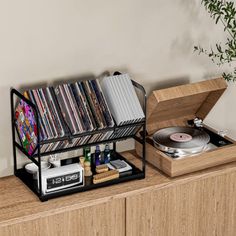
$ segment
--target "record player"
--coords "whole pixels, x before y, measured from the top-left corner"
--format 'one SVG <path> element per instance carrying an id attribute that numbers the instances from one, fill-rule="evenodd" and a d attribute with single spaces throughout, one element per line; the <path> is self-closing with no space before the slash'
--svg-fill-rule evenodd
<path id="1" fill-rule="evenodd" d="M 204 124 L 204 119 L 227 88 L 227 84 L 223 78 L 219 78 L 210 80 L 184 85 L 153 91 L 147 101 L 147 125 L 146 154 L 146 160 L 153 165 L 172 177 L 188 173 L 231 162 L 236 160 L 236 142 L 223 134 L 216 131 Z M 136 151 L 140 156 L 142 152 L 140 143 L 136 140 Z"/>

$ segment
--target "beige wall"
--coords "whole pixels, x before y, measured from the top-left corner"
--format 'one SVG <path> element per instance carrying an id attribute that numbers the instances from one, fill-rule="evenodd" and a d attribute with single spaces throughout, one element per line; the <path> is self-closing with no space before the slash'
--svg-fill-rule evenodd
<path id="1" fill-rule="evenodd" d="M 155 88 L 201 80 L 213 74 L 219 74 L 220 70 L 207 59 L 193 54 L 193 46 L 199 42 L 207 47 L 212 42 L 223 39 L 222 29 L 214 25 L 200 5 L 200 1 L 178 0 L 173 1 L 155 0 L 144 1 L 138 0 L 122 0 L 118 1 L 104 0 L 99 1 L 65 0 L 43 0 L 39 1 L 29 0 L 0 0 L 0 92 L 1 96 L 0 105 L 1 112 L 0 121 L 1 130 L 0 141 L 0 176 L 12 174 L 12 153 L 10 119 L 9 93 L 10 87 L 18 87 L 24 84 L 32 84 L 70 76 L 82 76 L 88 74 L 98 75 L 105 70 L 119 70 L 128 72 L 149 91 Z M 235 86 L 232 85 L 205 121 L 215 127 L 221 129 L 230 128 L 230 135 L 236 137 L 236 130 L 234 123 L 236 113 L 234 105 L 235 97 Z"/>

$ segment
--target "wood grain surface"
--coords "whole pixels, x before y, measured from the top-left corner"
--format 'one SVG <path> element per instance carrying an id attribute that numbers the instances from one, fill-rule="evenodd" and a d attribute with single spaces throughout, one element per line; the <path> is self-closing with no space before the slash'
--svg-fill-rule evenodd
<path id="1" fill-rule="evenodd" d="M 153 131 L 158 129 L 175 125 L 180 126 L 184 124 L 187 125 L 187 121 L 197 117 L 203 120 L 210 111 L 214 106 L 223 93 L 227 87 L 227 84 L 223 78 L 215 79 L 204 81 L 162 89 L 153 91 L 147 100 L 147 130 L 150 135 Z"/>
<path id="2" fill-rule="evenodd" d="M 31 219 L 33 220 L 22 221 L 12 225 L 8 225 L 4 227 L 0 227 L 0 235 L 3 236 L 30 236 L 28 235 L 37 236 L 35 235 L 42 236 L 91 236 L 95 235 L 98 236 L 110 235 L 119 236 L 125 236 L 125 199 L 117 199 L 115 200 L 110 200 L 106 202 L 83 208 L 65 211 L 51 215 L 47 215 L 42 214 L 41 218 Z"/>
<path id="3" fill-rule="evenodd" d="M 153 165 L 164 172 L 168 175 L 172 177 L 179 176 L 185 174 L 190 173 L 223 164 L 231 162 L 236 161 L 236 144 L 234 140 L 234 143 L 226 146 L 220 147 L 216 149 L 206 151 L 202 153 L 177 159 L 172 158 L 163 152 L 159 150 L 149 143 L 146 143 L 146 148 L 147 152 L 146 156 L 146 160 Z M 135 147 L 139 156 L 143 155 L 142 154 L 142 145 L 136 141 L 135 143 Z"/>
<path id="4" fill-rule="evenodd" d="M 37 234 L 37 232 L 51 232 L 47 235 L 52 235 L 57 229 L 65 227 L 65 230 L 69 230 L 70 234 L 63 235 L 73 235 L 74 232 L 85 232 L 81 225 L 93 227 L 87 230 L 86 236 L 95 235 L 100 235 L 99 232 L 105 233 L 102 235 L 124 235 L 124 230 L 128 224 L 136 224 L 133 221 L 134 214 L 130 213 L 124 218 L 125 210 L 130 202 L 129 197 L 134 197 L 134 205 L 139 209 L 142 205 L 136 206 L 136 197 L 154 192 L 158 192 L 164 189 L 176 188 L 179 185 L 183 185 L 187 184 L 190 186 L 196 182 L 223 176 L 234 176 L 225 178 L 223 183 L 229 186 L 220 193 L 227 195 L 229 191 L 230 196 L 236 193 L 235 187 L 229 188 L 231 182 L 236 182 L 234 173 L 236 173 L 236 163 L 232 163 L 175 178 L 171 178 L 151 166 L 147 165 L 147 171 L 146 178 L 142 180 L 136 180 L 99 189 L 78 193 L 55 199 L 50 200 L 42 203 L 38 199 L 19 179 L 13 176 L 2 178 L 0 180 L 0 236 L 16 235 L 11 233 L 19 232 L 17 236 L 27 235 L 23 233 L 33 230 L 34 234 L 29 235 L 44 235 L 46 234 Z M 139 166 L 141 162 L 133 152 L 127 152 L 123 154 L 132 162 Z M 116 223 L 106 224 L 106 220 L 114 217 Z M 174 190 L 165 190 L 166 199 L 170 198 L 168 191 L 172 194 Z M 117 229 L 116 234 L 110 234 L 112 227 Z M 190 190 L 193 195 L 194 191 L 199 195 L 197 186 L 194 190 Z M 130 220 L 124 226 L 125 218 Z M 229 200 L 222 198 L 223 203 Z M 203 201 L 203 206 L 209 203 Z M 158 202 L 154 196 L 153 201 Z M 221 183 L 217 188 L 222 188 Z M 153 206 L 156 210 L 159 206 Z M 211 187 L 207 185 L 206 190 Z M 88 223 L 84 221 L 89 218 Z M 70 231 L 69 229 L 67 225 L 71 226 Z M 210 196 L 214 199 L 214 194 Z M 126 203 L 124 199 L 128 199 Z M 232 209 L 236 207 L 232 205 Z M 154 218 L 157 216 L 149 216 Z M 57 219 L 59 223 L 56 225 Z M 233 225 L 233 221 L 229 224 Z M 137 218 L 139 213 L 137 211 Z"/>
<path id="5" fill-rule="evenodd" d="M 127 222 L 126 235 L 133 236 L 145 235 L 170 236 L 236 236 L 236 172 L 224 173 L 204 179 L 197 179 L 193 181 L 172 186 L 161 189 L 155 189 L 139 195 L 127 197 L 126 204 L 126 218 Z"/>
<path id="6" fill-rule="evenodd" d="M 190 121 L 197 117 L 203 120 L 214 106 L 217 102 L 227 87 L 227 84 L 223 78 L 218 78 L 205 81 L 172 87 L 153 91 L 147 101 L 147 130 L 149 137 L 152 137 L 153 133 L 162 128 L 174 126 L 189 126 L 187 121 Z M 181 175 L 227 163 L 234 161 L 236 161 L 236 144 L 234 140 L 232 145 L 227 145 L 223 147 L 212 150 L 209 150 L 196 156 L 188 156 L 188 157 L 176 160 L 157 150 L 154 146 L 147 143 L 147 161 L 167 174 L 172 177 Z M 141 157 L 141 145 L 136 141 L 136 148 L 137 152 Z"/>

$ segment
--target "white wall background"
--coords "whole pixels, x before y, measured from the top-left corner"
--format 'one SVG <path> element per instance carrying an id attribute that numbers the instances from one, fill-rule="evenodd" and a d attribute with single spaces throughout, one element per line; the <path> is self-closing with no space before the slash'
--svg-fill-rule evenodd
<path id="1" fill-rule="evenodd" d="M 118 1 L 104 0 L 97 1 L 67 0 L 43 0 L 39 1 L 31 0 L 0 0 L 0 92 L 1 96 L 0 103 L 1 114 L 0 119 L 0 176 L 12 175 L 12 155 L 10 113 L 10 101 L 9 97 L 10 87 L 18 87 L 24 84 L 28 85 L 41 82 L 45 82 L 64 77 L 75 76 L 82 76 L 88 74 L 98 75 L 105 70 L 119 70 L 128 72 L 149 91 L 153 89 L 178 84 L 198 81 L 220 74 L 221 70 L 211 63 L 208 58 L 193 53 L 193 45 L 200 44 L 207 47 L 226 38 L 221 27 L 216 27 L 205 11 L 199 0 L 177 0 L 173 1 L 159 0 L 122 0 Z M 236 115 L 235 106 L 235 85 L 231 84 L 228 90 L 207 118 L 205 122 L 218 129 L 229 129 L 230 136 L 236 138 L 235 119 Z"/>

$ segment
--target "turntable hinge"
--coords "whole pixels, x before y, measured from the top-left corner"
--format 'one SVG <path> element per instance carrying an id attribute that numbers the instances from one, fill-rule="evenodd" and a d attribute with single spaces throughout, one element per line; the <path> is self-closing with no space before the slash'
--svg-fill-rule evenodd
<path id="1" fill-rule="evenodd" d="M 194 126 L 198 128 L 203 127 L 203 120 L 199 118 L 196 117 L 193 121 L 194 125 Z"/>

